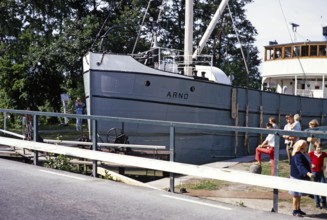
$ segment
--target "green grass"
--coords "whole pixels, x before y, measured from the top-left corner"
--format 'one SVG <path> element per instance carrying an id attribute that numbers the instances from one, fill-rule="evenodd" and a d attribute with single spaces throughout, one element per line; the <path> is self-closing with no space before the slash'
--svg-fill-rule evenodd
<path id="1" fill-rule="evenodd" d="M 199 180 L 194 180 L 190 182 L 183 183 L 179 185 L 176 186 L 177 189 L 186 188 L 186 189 L 203 190 L 217 190 L 221 188 L 230 184 L 231 183 L 229 183 L 225 181 L 210 179 L 201 179 Z"/>
<path id="2" fill-rule="evenodd" d="M 279 163 L 279 175 L 277 176 L 284 177 L 289 177 L 290 169 L 288 162 L 288 160 L 280 160 Z M 267 162 L 262 162 L 262 174 L 267 175 L 271 175 L 271 164 Z"/>
<path id="3" fill-rule="evenodd" d="M 176 187 L 178 190 L 182 188 L 190 189 L 195 190 L 218 190 L 226 186 L 232 185 L 235 183 L 218 180 L 209 179 L 206 179 L 202 180 L 196 180 L 188 181 L 184 183 L 177 186 Z M 290 173 L 290 166 L 287 159 L 283 159 L 279 161 L 279 176 L 281 177 L 288 178 Z M 312 199 L 307 196 L 303 196 L 301 200 L 301 204 L 305 207 L 314 207 L 314 203 L 313 199 Z M 271 175 L 271 165 L 267 162 L 269 161 L 263 161 L 262 164 L 262 175 Z M 253 163 L 243 163 L 243 164 L 247 171 L 252 164 Z M 290 195 L 290 199 L 282 200 L 279 201 L 285 201 L 290 204 L 292 204 L 292 199 Z M 241 202 L 237 205 L 244 206 L 243 202 Z M 253 189 L 255 189 L 255 186 L 253 186 Z M 326 172 L 325 170 L 325 174 L 326 176 Z M 255 190 L 252 191 L 255 192 Z"/>
<path id="4" fill-rule="evenodd" d="M 38 128 L 40 136 L 44 139 L 51 139 L 70 140 L 76 140 L 83 135 L 88 137 L 88 132 L 86 124 L 83 125 L 83 133 L 76 131 L 76 128 L 74 123 L 72 123 L 67 126 L 61 126 L 56 124 L 54 125 L 39 125 Z M 24 133 L 24 129 L 22 127 L 18 128 L 10 128 L 6 130 L 8 130 L 15 133 L 22 134 Z"/>

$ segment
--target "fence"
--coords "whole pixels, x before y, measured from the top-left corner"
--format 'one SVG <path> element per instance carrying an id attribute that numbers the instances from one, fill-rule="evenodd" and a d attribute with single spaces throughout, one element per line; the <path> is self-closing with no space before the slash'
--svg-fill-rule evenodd
<path id="1" fill-rule="evenodd" d="M 101 116 L 79 115 L 31 111 L 13 110 L 0 109 L 4 114 L 5 119 L 7 113 L 18 114 L 29 114 L 33 115 L 34 136 L 34 140 L 37 140 L 38 128 L 38 116 L 44 116 L 78 118 L 86 119 L 91 121 L 92 127 L 91 133 L 92 139 L 92 151 L 67 147 L 59 145 L 32 142 L 8 138 L 0 137 L 0 144 L 19 147 L 34 150 L 34 164 L 37 164 L 38 151 L 42 151 L 93 160 L 93 166 L 92 173 L 96 178 L 97 172 L 97 161 L 103 161 L 145 168 L 170 172 L 170 186 L 171 192 L 174 192 L 174 173 L 189 175 L 241 183 L 265 187 L 274 189 L 274 196 L 273 203 L 274 211 L 278 212 L 278 189 L 286 190 L 299 191 L 307 193 L 327 196 L 327 185 L 325 184 L 278 177 L 279 173 L 278 164 L 279 163 L 280 137 L 284 135 L 303 137 L 316 136 L 314 137 L 327 139 L 327 133 L 316 131 L 286 131 L 278 129 L 271 129 L 244 127 L 238 127 L 207 124 L 198 124 L 188 123 L 138 119 Z M 174 161 L 174 140 L 176 127 L 202 129 L 218 131 L 228 131 L 266 134 L 275 133 L 275 157 L 274 176 L 259 175 L 250 173 L 233 171 L 225 169 L 218 169 L 209 167 L 178 163 Z M 98 145 L 97 140 L 97 120 L 104 120 L 125 123 L 138 123 L 170 127 L 170 162 L 165 161 L 113 154 L 96 151 Z M 4 130 L 6 130 L 6 120 L 4 120 Z"/>

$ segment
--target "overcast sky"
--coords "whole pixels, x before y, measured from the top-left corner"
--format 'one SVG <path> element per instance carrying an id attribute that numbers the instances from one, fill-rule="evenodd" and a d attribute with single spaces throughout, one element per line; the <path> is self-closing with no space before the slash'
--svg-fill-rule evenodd
<path id="1" fill-rule="evenodd" d="M 260 58 L 262 58 L 263 46 L 268 45 L 268 42 L 276 40 L 279 43 L 291 43 L 291 37 L 294 41 L 294 35 L 290 24 L 291 22 L 300 25 L 297 29 L 296 41 L 306 41 L 307 39 L 311 41 L 318 41 L 323 40 L 322 33 L 322 26 L 327 26 L 327 0 L 254 0 L 254 2 L 249 4 L 246 6 L 247 12 L 247 17 L 258 31 L 257 41 L 256 45 L 261 53 Z"/>

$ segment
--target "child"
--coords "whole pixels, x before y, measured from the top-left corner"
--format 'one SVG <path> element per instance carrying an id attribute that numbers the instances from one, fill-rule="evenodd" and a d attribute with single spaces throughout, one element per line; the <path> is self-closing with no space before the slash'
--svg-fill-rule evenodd
<path id="1" fill-rule="evenodd" d="M 317 138 L 313 137 L 308 137 L 307 140 L 308 143 L 309 141 L 308 153 L 310 153 L 310 152 L 315 150 L 315 149 L 314 145 L 316 141 L 320 142 L 321 141 Z M 315 119 L 314 119 L 310 121 L 309 124 L 309 128 L 312 129 L 319 126 L 319 122 Z"/>
<path id="2" fill-rule="evenodd" d="M 314 146 L 315 148 L 315 150 L 310 152 L 309 155 L 311 160 L 312 166 L 312 172 L 314 175 L 314 181 L 317 182 L 326 183 L 326 180 L 324 174 L 324 167 L 325 169 L 324 163 L 324 159 L 327 158 L 327 153 L 322 151 L 323 147 L 321 143 L 319 142 L 315 142 Z M 314 195 L 314 200 L 316 204 L 316 207 L 321 209 L 322 208 L 327 208 L 326 203 L 326 197 L 317 195 Z M 322 206 L 320 206 L 320 201 L 321 203 Z"/>
<path id="3" fill-rule="evenodd" d="M 294 122 L 291 127 L 293 131 L 294 130 L 298 130 L 300 131 L 302 130 L 300 122 L 300 115 L 298 114 L 296 114 L 293 116 Z"/>

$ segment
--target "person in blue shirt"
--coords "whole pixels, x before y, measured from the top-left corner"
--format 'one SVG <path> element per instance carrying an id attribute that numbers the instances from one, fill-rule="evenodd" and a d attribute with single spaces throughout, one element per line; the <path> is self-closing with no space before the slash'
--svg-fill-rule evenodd
<path id="1" fill-rule="evenodd" d="M 76 99 L 75 106 L 75 113 L 77 114 L 81 114 L 79 115 L 83 114 L 83 112 L 85 105 L 81 100 L 79 97 Z M 80 118 L 76 118 L 76 130 L 78 131 L 82 131 L 82 119 Z"/>
<path id="2" fill-rule="evenodd" d="M 313 173 L 311 171 L 311 165 L 305 155 L 307 151 L 307 142 L 304 140 L 298 140 L 293 146 L 292 156 L 291 159 L 290 174 L 290 178 L 292 179 L 305 180 L 309 180 L 313 177 Z M 293 207 L 293 216 L 302 217 L 307 213 L 304 212 L 300 209 L 301 197 L 304 193 L 291 191 L 289 192 L 293 197 L 293 203 L 292 201 Z"/>

